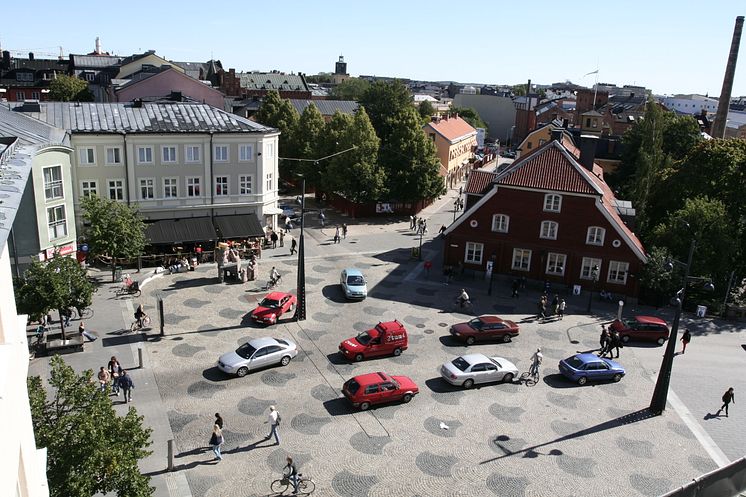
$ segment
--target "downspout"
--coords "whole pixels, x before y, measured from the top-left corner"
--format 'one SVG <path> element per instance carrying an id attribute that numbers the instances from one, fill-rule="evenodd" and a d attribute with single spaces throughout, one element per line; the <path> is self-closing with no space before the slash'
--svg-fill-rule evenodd
<path id="1" fill-rule="evenodd" d="M 128 161 L 127 146 L 127 142 L 126 131 L 122 131 L 123 145 L 123 157 L 125 169 L 125 183 L 127 204 L 131 206 L 131 201 L 130 190 L 131 192 L 130 183 L 129 166 Z"/>
<path id="2" fill-rule="evenodd" d="M 19 265 L 19 261 L 16 244 L 15 242 L 14 229 L 11 227 L 9 234 L 12 250 L 13 248 L 13 255 L 14 269 L 16 278 L 21 278 L 21 275 Z"/>
<path id="3" fill-rule="evenodd" d="M 213 137 L 214 133 L 211 131 L 209 132 L 210 138 L 209 163 L 209 167 L 210 179 L 209 183 L 210 199 L 210 213 L 211 221 L 214 226 L 214 208 L 212 207 L 214 204 L 214 183 L 213 170 Z"/>

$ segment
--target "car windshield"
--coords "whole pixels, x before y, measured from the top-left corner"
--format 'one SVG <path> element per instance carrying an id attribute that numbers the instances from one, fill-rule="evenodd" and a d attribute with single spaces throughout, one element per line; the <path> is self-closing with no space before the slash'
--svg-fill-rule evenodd
<path id="1" fill-rule="evenodd" d="M 356 338 L 359 343 L 363 345 L 367 345 L 370 341 L 372 337 L 369 335 L 367 331 L 358 334 Z"/>
<path id="2" fill-rule="evenodd" d="M 479 318 L 475 318 L 470 321 L 469 324 L 471 327 L 477 330 L 481 330 L 484 326 L 484 322 Z"/>
<path id="3" fill-rule="evenodd" d="M 237 349 L 236 348 L 236 353 L 240 356 L 245 359 L 249 359 L 257 351 L 250 343 L 246 343 L 242 345 Z"/>
<path id="4" fill-rule="evenodd" d="M 354 395 L 359 389 L 360 387 L 359 383 L 356 380 L 352 379 L 347 382 L 347 389 L 350 393 Z"/>
<path id="5" fill-rule="evenodd" d="M 262 307 L 271 308 L 278 308 L 280 305 L 280 301 L 275 299 L 264 298 L 260 303 L 259 305 Z"/>
<path id="6" fill-rule="evenodd" d="M 364 278 L 360 275 L 350 275 L 347 279 L 347 284 L 351 286 L 360 286 L 365 284 L 365 282 Z"/>
<path id="7" fill-rule="evenodd" d="M 469 368 L 470 364 L 462 357 L 458 357 L 452 361 L 452 364 L 456 367 L 463 372 L 464 371 L 465 371 Z"/>
<path id="8" fill-rule="evenodd" d="M 584 364 L 584 363 L 581 359 L 576 356 L 573 356 L 569 358 L 564 361 L 571 367 L 575 369 L 581 369 Z"/>

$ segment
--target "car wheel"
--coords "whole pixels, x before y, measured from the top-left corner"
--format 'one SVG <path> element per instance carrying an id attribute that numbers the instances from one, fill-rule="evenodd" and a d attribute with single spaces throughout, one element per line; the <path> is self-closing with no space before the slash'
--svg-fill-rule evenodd
<path id="1" fill-rule="evenodd" d="M 289 363 L 291 359 L 291 357 L 289 356 L 283 356 L 280 363 L 281 363 L 282 366 L 287 366 Z"/>
<path id="2" fill-rule="evenodd" d="M 393 354 L 395 356 L 400 356 L 402 352 L 401 348 L 398 348 L 398 347 L 394 349 Z"/>
<path id="3" fill-rule="evenodd" d="M 362 402 L 359 407 L 361 411 L 365 411 L 366 410 L 370 407 L 370 403 L 368 402 Z"/>
<path id="4" fill-rule="evenodd" d="M 582 377 L 578 378 L 577 383 L 582 386 L 583 384 L 584 386 L 587 382 L 587 377 L 581 376 Z"/>
<path id="5" fill-rule="evenodd" d="M 622 376 L 622 375 L 617 373 L 617 374 L 614 375 L 612 379 L 615 382 L 619 382 L 621 380 Z"/>
<path id="6" fill-rule="evenodd" d="M 474 344 L 475 340 L 475 338 L 471 336 L 469 336 L 468 338 L 467 336 L 466 343 L 467 345 L 471 345 Z"/>
<path id="7" fill-rule="evenodd" d="M 502 337 L 502 341 L 505 343 L 509 343 L 511 340 L 511 336 L 507 334 Z"/>
<path id="8" fill-rule="evenodd" d="M 410 402 L 412 398 L 412 394 L 408 393 L 404 395 L 402 399 L 403 402 L 406 403 Z"/>
<path id="9" fill-rule="evenodd" d="M 659 338 L 657 341 L 658 345 L 663 345 L 665 343 L 666 339 L 664 338 Z"/>
<path id="10" fill-rule="evenodd" d="M 242 367 L 237 370 L 236 375 L 239 377 L 243 377 L 247 375 L 248 373 L 248 368 L 246 367 Z"/>
<path id="11" fill-rule="evenodd" d="M 469 389 L 473 387 L 474 383 L 473 379 L 468 379 L 464 381 L 463 386 L 464 388 Z"/>
<path id="12" fill-rule="evenodd" d="M 504 375 L 503 380 L 505 382 L 512 382 L 514 378 L 514 377 L 513 373 L 506 373 L 508 374 Z"/>
<path id="13" fill-rule="evenodd" d="M 625 335 L 621 337 L 623 343 L 628 343 L 630 341 L 630 337 L 627 335 Z"/>
<path id="14" fill-rule="evenodd" d="M 363 354 L 358 353 L 358 354 L 355 355 L 355 361 L 359 362 L 363 360 L 364 358 Z"/>

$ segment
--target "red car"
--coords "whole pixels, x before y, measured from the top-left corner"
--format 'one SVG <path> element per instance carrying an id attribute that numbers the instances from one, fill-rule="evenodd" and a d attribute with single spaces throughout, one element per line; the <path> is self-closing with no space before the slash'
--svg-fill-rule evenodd
<path id="1" fill-rule="evenodd" d="M 450 330 L 451 335 L 456 339 L 465 342 L 470 345 L 477 341 L 492 341 L 496 340 L 504 342 L 510 342 L 513 337 L 518 336 L 519 332 L 519 327 L 515 322 L 492 315 L 484 315 L 475 318 L 467 322 L 453 325 Z"/>
<path id="2" fill-rule="evenodd" d="M 615 320 L 610 326 L 610 330 L 618 332 L 622 341 L 627 344 L 630 340 L 651 341 L 663 345 L 669 336 L 669 329 L 666 321 L 660 318 L 652 316 L 636 316 L 620 320 Z"/>
<path id="3" fill-rule="evenodd" d="M 408 349 L 408 336 L 405 328 L 398 320 L 386 322 L 379 322 L 374 328 L 361 333 L 356 336 L 343 341 L 339 346 L 340 353 L 350 360 L 361 361 L 365 358 L 388 355 L 399 356 L 403 350 Z"/>
<path id="4" fill-rule="evenodd" d="M 258 306 L 251 314 L 251 318 L 256 322 L 269 325 L 276 323 L 283 314 L 293 312 L 296 306 L 297 300 L 296 296 L 287 293 L 279 292 L 271 292 L 260 302 Z"/>
<path id="5" fill-rule="evenodd" d="M 419 391 L 418 386 L 409 378 L 405 376 L 390 376 L 382 372 L 377 372 L 354 377 L 344 383 L 342 391 L 345 397 L 351 402 L 354 407 L 358 407 L 362 410 L 367 410 L 371 405 L 398 401 L 409 402 Z"/>

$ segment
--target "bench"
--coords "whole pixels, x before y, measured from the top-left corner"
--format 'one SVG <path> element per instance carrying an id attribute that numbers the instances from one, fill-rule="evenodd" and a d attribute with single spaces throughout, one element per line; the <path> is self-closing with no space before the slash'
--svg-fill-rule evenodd
<path id="1" fill-rule="evenodd" d="M 62 354 L 83 351 L 84 347 L 84 342 L 83 338 L 79 336 L 71 337 L 66 340 L 59 339 L 51 340 L 47 340 L 45 348 L 47 355 L 56 354 Z"/>

